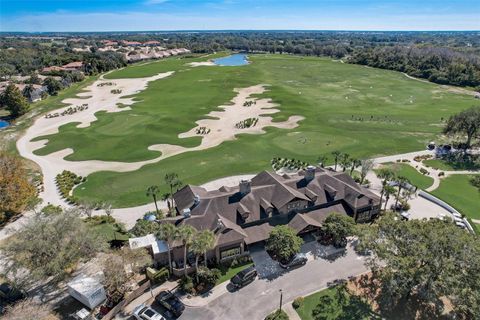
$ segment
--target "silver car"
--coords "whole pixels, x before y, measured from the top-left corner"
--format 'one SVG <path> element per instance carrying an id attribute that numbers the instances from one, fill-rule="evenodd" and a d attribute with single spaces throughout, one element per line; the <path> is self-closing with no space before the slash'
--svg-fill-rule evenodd
<path id="1" fill-rule="evenodd" d="M 138 320 L 165 320 L 165 318 L 157 312 L 144 304 L 137 306 L 134 310 L 132 315 Z"/>

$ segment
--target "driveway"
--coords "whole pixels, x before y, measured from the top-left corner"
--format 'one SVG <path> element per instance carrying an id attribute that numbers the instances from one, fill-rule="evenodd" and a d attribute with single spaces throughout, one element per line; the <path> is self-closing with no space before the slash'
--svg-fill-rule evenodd
<path id="1" fill-rule="evenodd" d="M 349 245 L 344 255 L 334 260 L 316 259 L 312 258 L 305 266 L 295 269 L 278 273 L 274 270 L 270 277 L 261 276 L 252 283 L 237 291 L 227 293 L 214 300 L 204 307 L 187 308 L 180 318 L 181 320 L 244 319 L 262 319 L 273 310 L 278 307 L 280 295 L 279 290 L 283 289 L 283 303 L 288 302 L 299 296 L 305 296 L 326 286 L 337 279 L 343 279 L 363 273 L 368 269 L 364 266 L 364 258 L 356 254 Z M 269 270 L 270 263 L 265 255 L 261 253 L 260 248 L 254 248 L 252 256 L 261 264 L 265 266 L 263 270 Z"/>
<path id="2" fill-rule="evenodd" d="M 249 246 L 249 251 L 258 273 L 260 279 L 265 279 L 272 280 L 287 272 L 279 266 L 278 262 L 273 260 L 265 250 L 264 246 L 261 244 L 257 244 L 253 246 Z M 337 249 L 332 246 L 324 246 L 319 244 L 311 234 L 304 237 L 304 243 L 301 248 L 301 252 L 306 254 L 309 261 L 320 259 L 333 259 L 345 253 L 345 249 Z"/>

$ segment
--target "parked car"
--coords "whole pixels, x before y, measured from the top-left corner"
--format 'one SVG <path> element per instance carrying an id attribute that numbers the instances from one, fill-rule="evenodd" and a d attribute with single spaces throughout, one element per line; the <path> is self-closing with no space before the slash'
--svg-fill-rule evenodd
<path id="1" fill-rule="evenodd" d="M 239 272 L 233 277 L 231 278 L 230 283 L 236 288 L 240 288 L 254 281 L 257 276 L 257 271 L 254 266 L 251 266 Z"/>
<path id="2" fill-rule="evenodd" d="M 185 308 L 185 306 L 181 301 L 175 294 L 170 291 L 166 290 L 159 293 L 155 298 L 155 300 L 169 311 L 176 317 L 178 317 L 181 315 Z"/>
<path id="3" fill-rule="evenodd" d="M 303 253 L 299 253 L 295 255 L 286 263 L 281 263 L 280 261 L 280 266 L 285 269 L 289 269 L 294 267 L 301 266 L 305 265 L 308 259 L 307 258 L 306 254 Z"/>
<path id="4" fill-rule="evenodd" d="M 137 320 L 165 320 L 165 318 L 157 312 L 144 304 L 141 304 L 135 308 L 132 314 Z"/>

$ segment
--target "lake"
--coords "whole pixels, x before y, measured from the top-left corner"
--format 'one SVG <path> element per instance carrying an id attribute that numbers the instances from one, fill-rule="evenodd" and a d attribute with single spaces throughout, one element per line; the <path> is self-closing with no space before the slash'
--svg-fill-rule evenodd
<path id="1" fill-rule="evenodd" d="M 247 65 L 249 62 L 246 54 L 234 54 L 229 56 L 216 59 L 213 59 L 213 61 L 216 65 L 221 66 L 236 66 Z"/>
<path id="2" fill-rule="evenodd" d="M 0 121 L 0 129 L 4 128 L 9 126 L 9 123 L 7 121 L 1 120 Z"/>

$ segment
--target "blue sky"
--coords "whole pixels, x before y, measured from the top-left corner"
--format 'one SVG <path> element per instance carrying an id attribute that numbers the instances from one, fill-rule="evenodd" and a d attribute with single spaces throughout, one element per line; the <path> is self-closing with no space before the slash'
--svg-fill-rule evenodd
<path id="1" fill-rule="evenodd" d="M 100 0 L 0 0 L 0 31 L 121 31 L 166 30 L 283 29 L 314 30 L 480 30 L 480 0 L 289 0 Z"/>

